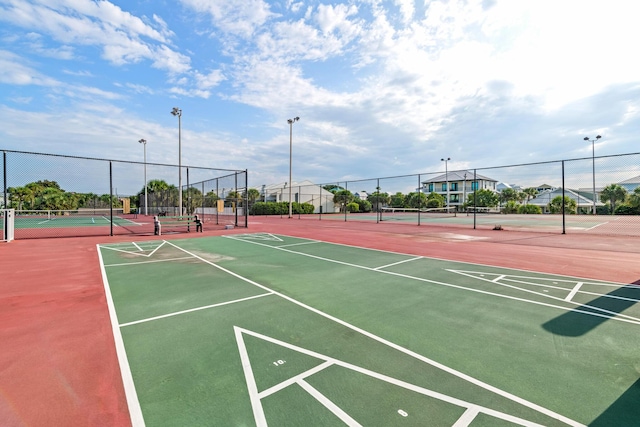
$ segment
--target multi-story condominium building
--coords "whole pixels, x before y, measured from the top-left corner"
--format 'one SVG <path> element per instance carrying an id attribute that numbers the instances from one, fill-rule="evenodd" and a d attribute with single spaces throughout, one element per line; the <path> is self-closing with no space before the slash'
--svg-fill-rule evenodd
<path id="1" fill-rule="evenodd" d="M 474 175 L 474 171 L 463 170 L 461 171 L 453 171 L 443 174 L 422 182 L 422 192 L 427 194 L 434 192 L 443 196 L 447 202 L 447 206 L 459 206 L 465 203 L 468 194 L 481 189 L 487 189 L 495 192 L 498 181 L 494 179 L 478 174 Z"/>

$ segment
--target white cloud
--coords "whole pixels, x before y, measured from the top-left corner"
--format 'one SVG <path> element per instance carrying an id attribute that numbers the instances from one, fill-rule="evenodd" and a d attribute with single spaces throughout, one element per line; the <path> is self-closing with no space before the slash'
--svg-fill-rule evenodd
<path id="1" fill-rule="evenodd" d="M 23 59 L 17 55 L 11 52 L 0 50 L 0 83 L 14 85 L 61 86 L 60 82 L 47 76 L 43 75 L 27 65 Z"/>
<path id="2" fill-rule="evenodd" d="M 160 20 L 156 19 L 161 31 L 157 30 L 136 17 L 107 1 L 94 2 L 87 0 L 48 0 L 46 1 L 17 2 L 4 9 L 0 19 L 7 21 L 31 31 L 43 33 L 62 43 L 73 45 L 97 46 L 102 48 L 104 59 L 116 65 L 138 62 L 142 60 L 151 60 L 155 67 L 174 73 L 183 72 L 189 68 L 189 59 L 185 56 L 175 52 L 165 44 L 169 42 L 166 37 L 172 34 Z M 71 48 L 64 46 L 60 48 L 48 48 L 53 52 L 71 54 Z"/>
<path id="3" fill-rule="evenodd" d="M 223 31 L 229 33 L 247 38 L 254 34 L 257 28 L 261 27 L 267 20 L 276 15 L 270 11 L 270 5 L 261 0 L 227 1 L 220 1 L 214 2 L 206 0 L 182 0 L 182 3 L 200 13 L 207 13 L 211 18 L 212 24 Z"/>

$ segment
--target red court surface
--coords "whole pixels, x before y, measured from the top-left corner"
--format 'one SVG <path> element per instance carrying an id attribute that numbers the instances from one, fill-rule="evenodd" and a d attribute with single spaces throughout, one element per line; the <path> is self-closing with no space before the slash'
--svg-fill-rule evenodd
<path id="1" fill-rule="evenodd" d="M 640 245 L 637 238 L 533 233 L 526 232 L 461 229 L 436 226 L 326 221 L 314 219 L 250 217 L 249 228 L 207 231 L 201 234 L 185 233 L 162 236 L 126 236 L 34 239 L 0 243 L 0 410 L 0 425 L 4 427 L 27 426 L 129 426 L 130 422 L 114 344 L 96 247 L 98 243 L 201 237 L 237 233 L 267 232 L 424 256 L 626 283 L 640 283 Z"/>

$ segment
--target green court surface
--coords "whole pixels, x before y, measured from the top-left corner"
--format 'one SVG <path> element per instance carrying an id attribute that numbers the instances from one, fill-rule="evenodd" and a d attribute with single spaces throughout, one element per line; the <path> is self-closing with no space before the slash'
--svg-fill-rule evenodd
<path id="1" fill-rule="evenodd" d="M 90 227 L 101 226 L 109 226 L 112 222 L 109 216 L 97 214 L 96 215 L 60 216 L 16 216 L 14 225 L 16 229 L 61 228 Z M 140 225 L 135 219 L 131 219 L 114 216 L 112 224 L 122 226 L 133 226 Z"/>
<path id="2" fill-rule="evenodd" d="M 640 287 L 636 286 L 447 261 L 262 233 L 166 241 L 98 245 L 106 289 L 129 407 L 134 425 L 161 426 L 266 426 L 503 426 L 630 425 L 640 419 L 638 336 L 640 332 Z"/>

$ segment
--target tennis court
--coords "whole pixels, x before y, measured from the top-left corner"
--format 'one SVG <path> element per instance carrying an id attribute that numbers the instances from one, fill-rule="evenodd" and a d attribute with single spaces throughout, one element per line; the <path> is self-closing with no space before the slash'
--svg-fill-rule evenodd
<path id="1" fill-rule="evenodd" d="M 640 286 L 459 262 L 262 232 L 190 239 L 98 244 L 109 310 L 133 425 L 287 425 L 528 426 L 631 425 L 638 420 L 639 376 Z"/>
<path id="2" fill-rule="evenodd" d="M 64 228 L 87 227 L 104 227 L 112 224 L 116 226 L 140 226 L 144 224 L 137 222 L 137 215 L 133 214 L 124 214 L 122 209 L 90 209 L 85 211 L 71 210 L 19 210 L 15 212 L 15 229 L 24 229 Z"/>

